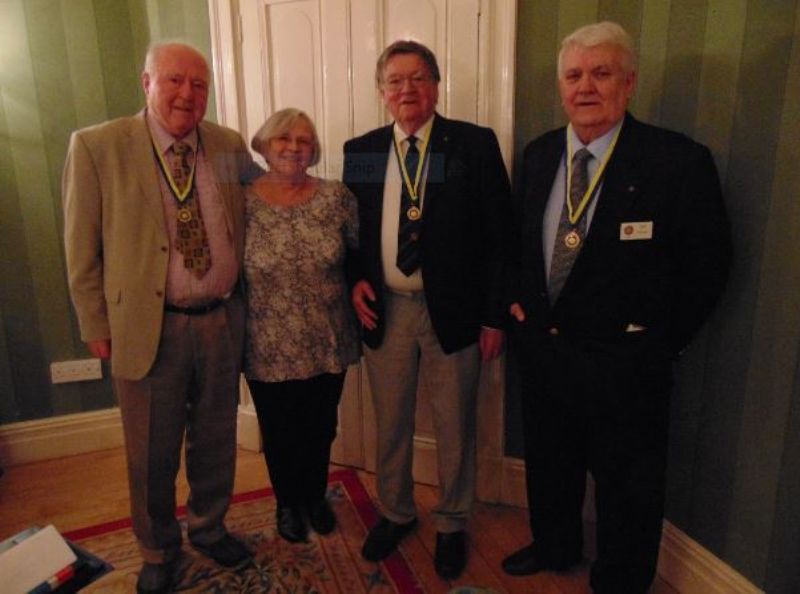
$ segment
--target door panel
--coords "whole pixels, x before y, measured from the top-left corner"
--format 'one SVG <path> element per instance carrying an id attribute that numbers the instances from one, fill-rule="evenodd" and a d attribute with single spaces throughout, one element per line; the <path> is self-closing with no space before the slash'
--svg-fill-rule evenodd
<path id="1" fill-rule="evenodd" d="M 505 128 L 497 131 L 507 157 L 513 138 L 507 114 L 511 112 L 513 51 L 514 0 L 260 0 L 240 0 L 231 7 L 222 0 L 209 0 L 215 58 L 215 72 L 223 123 L 235 123 L 248 141 L 270 114 L 284 107 L 299 107 L 314 119 L 324 151 L 314 174 L 332 178 L 341 178 L 343 142 L 391 121 L 375 88 L 375 63 L 384 47 L 397 39 L 416 39 L 435 51 L 442 75 L 438 112 L 445 116 L 490 125 L 499 121 Z M 364 370 L 358 364 L 349 370 L 341 405 L 339 434 L 332 454 L 335 462 L 375 470 L 375 427 L 369 387 Z M 502 361 L 484 368 L 479 399 L 482 419 L 489 419 L 490 427 L 479 419 L 479 476 L 500 477 L 496 468 L 502 463 L 502 388 Z M 420 482 L 436 483 L 435 441 L 424 392 L 418 398 L 414 475 Z M 493 486 L 482 498 L 497 499 L 500 487 Z"/>

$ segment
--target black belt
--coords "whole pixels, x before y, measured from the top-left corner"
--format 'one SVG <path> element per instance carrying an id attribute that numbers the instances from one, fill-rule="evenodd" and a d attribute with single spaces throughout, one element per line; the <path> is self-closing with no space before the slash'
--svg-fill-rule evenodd
<path id="1" fill-rule="evenodd" d="M 207 304 L 199 306 L 184 307 L 165 303 L 164 310 L 171 313 L 177 313 L 187 315 L 202 315 L 210 312 L 216 309 L 224 303 L 225 299 L 215 299 Z"/>

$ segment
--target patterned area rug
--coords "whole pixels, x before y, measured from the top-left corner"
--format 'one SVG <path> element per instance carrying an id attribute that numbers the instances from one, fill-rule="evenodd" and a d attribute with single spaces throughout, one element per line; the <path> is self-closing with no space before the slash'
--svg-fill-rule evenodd
<path id="1" fill-rule="evenodd" d="M 236 572 L 225 570 L 196 552 L 185 542 L 179 564 L 175 591 L 205 593 L 357 593 L 422 593 L 423 589 L 402 554 L 397 552 L 379 564 L 367 562 L 360 556 L 360 549 L 366 534 L 366 526 L 371 526 L 377 518 L 376 509 L 354 471 L 344 470 L 330 474 L 328 497 L 338 518 L 338 527 L 332 534 L 322 537 L 312 533 L 308 543 L 290 544 L 277 535 L 275 523 L 276 502 L 270 488 L 236 495 L 226 518 L 226 527 L 255 553 L 254 564 Z M 64 534 L 67 538 L 113 565 L 114 570 L 86 588 L 83 592 L 122 593 L 135 592 L 135 585 L 141 561 L 129 519 L 90 527 Z M 183 517 L 186 509 L 181 509 L 178 514 Z"/>

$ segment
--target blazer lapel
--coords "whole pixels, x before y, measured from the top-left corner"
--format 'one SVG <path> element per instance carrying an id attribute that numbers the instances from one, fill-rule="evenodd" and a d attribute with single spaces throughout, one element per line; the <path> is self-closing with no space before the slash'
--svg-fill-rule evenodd
<path id="1" fill-rule="evenodd" d="M 205 163 L 212 168 L 216 194 L 221 197 L 225 219 L 226 227 L 230 237 L 234 237 L 233 211 L 231 189 L 231 183 L 220 184 L 220 180 L 239 179 L 230 177 L 239 173 L 225 170 L 230 161 L 226 157 L 226 152 L 219 142 L 220 137 L 213 133 L 203 121 L 198 126 L 198 132 L 205 156 Z"/>
<path id="2" fill-rule="evenodd" d="M 371 142 L 364 145 L 364 150 L 360 152 L 360 156 L 353 155 L 354 160 L 360 158 L 363 162 L 359 165 L 364 168 L 362 175 L 369 175 L 368 190 L 371 199 L 359 204 L 361 208 L 362 204 L 368 210 L 364 212 L 364 217 L 368 218 L 368 224 L 375 225 L 380 229 L 383 207 L 383 197 L 388 159 L 388 151 L 392 150 L 393 124 L 379 130 Z M 368 171 L 374 166 L 374 171 Z"/>
<path id="3" fill-rule="evenodd" d="M 643 148 L 637 140 L 636 123 L 631 116 L 627 116 L 615 150 L 609 162 L 595 211 L 586 241 L 573 268 L 573 274 L 579 274 L 586 261 L 590 260 L 596 256 L 603 258 L 606 246 L 615 244 L 619 239 L 619 222 L 625 219 L 625 213 L 630 212 L 639 192 L 642 176 L 640 165 L 640 158 Z"/>
<path id="4" fill-rule="evenodd" d="M 157 225 L 166 232 L 161 191 L 159 166 L 156 164 L 153 144 L 145 120 L 144 111 L 141 111 L 129 132 L 130 138 L 129 144 L 131 148 L 130 159 L 130 165 L 133 170 L 141 173 L 138 177 L 141 194 L 148 206 L 147 210 L 151 213 Z"/>
<path id="5" fill-rule="evenodd" d="M 563 156 L 566 143 L 563 129 L 537 158 L 533 171 L 529 172 L 530 177 L 526 181 L 528 192 L 526 199 L 529 207 L 525 222 L 525 237 L 542 237 L 544 215 L 560 162 Z M 523 245 L 531 246 L 530 261 L 535 264 L 539 272 L 542 286 L 546 286 L 548 272 L 545 261 L 543 245 L 541 241 L 524 241 Z"/>
<path id="6" fill-rule="evenodd" d="M 449 128 L 447 120 L 438 114 L 434 115 L 429 143 L 430 147 L 428 152 L 429 156 L 428 167 L 423 204 L 423 226 L 426 222 L 425 214 L 430 215 L 431 210 L 436 208 L 436 197 L 444 187 L 444 183 L 447 179 L 448 163 L 451 152 L 451 139 L 449 135 Z"/>

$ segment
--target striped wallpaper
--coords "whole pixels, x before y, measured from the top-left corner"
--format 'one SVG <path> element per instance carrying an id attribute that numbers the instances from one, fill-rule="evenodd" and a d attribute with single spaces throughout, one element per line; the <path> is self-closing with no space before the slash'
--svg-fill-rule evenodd
<path id="1" fill-rule="evenodd" d="M 154 40 L 177 38 L 189 40 L 210 56 L 208 12 L 205 0 L 0 0 L 0 226 L 0 424 L 107 407 L 114 405 L 109 382 L 50 385 L 49 362 L 89 356 L 80 341 L 66 286 L 62 240 L 61 173 L 71 130 L 136 112 L 143 106 L 140 73 L 146 48 Z M 216 110 L 212 97 L 207 111 L 212 119 Z"/>
<path id="2" fill-rule="evenodd" d="M 555 83 L 557 51 L 561 38 L 578 26 L 606 18 L 620 22 L 635 38 L 639 51 L 639 85 L 630 110 L 640 119 L 684 132 L 711 147 L 720 172 L 735 235 L 735 262 L 727 293 L 713 319 L 679 364 L 673 404 L 667 518 L 769 593 L 800 592 L 800 420 L 800 246 L 797 241 L 800 219 L 800 5 L 794 0 L 520 0 L 518 29 L 515 148 L 518 160 L 526 142 L 564 122 Z M 521 453 L 519 427 L 509 427 L 509 448 Z M 507 403 L 513 414 L 517 405 L 511 397 Z"/>
<path id="3" fill-rule="evenodd" d="M 685 132 L 711 147 L 720 170 L 735 234 L 735 263 L 728 291 L 713 319 L 679 365 L 673 410 L 668 519 L 770 593 L 800 592 L 800 393 L 800 250 L 795 239 L 800 221 L 800 12 L 798 0 L 519 0 L 515 146 L 518 152 L 533 137 L 564 122 L 555 85 L 555 60 L 559 39 L 577 26 L 600 19 L 616 19 L 634 35 L 639 47 L 640 79 L 632 110 L 641 119 Z M 108 382 L 50 385 L 49 362 L 84 357 L 66 287 L 61 240 L 60 176 L 70 131 L 77 128 L 137 111 L 143 103 L 138 74 L 149 41 L 182 36 L 210 54 L 207 7 L 204 0 L 0 0 L 0 424 L 109 407 L 114 403 Z M 508 428 L 509 454 L 520 453 L 520 430 L 512 422 Z M 516 397 L 507 404 L 513 414 Z"/>

